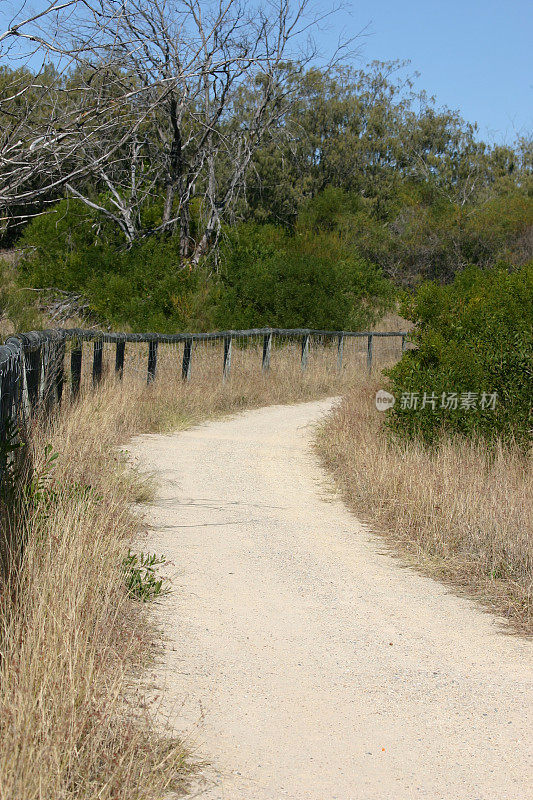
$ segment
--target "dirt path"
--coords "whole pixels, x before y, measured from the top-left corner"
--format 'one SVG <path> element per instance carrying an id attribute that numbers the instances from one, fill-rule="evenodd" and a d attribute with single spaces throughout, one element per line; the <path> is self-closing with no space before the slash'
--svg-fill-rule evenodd
<path id="1" fill-rule="evenodd" d="M 175 564 L 174 593 L 158 607 L 169 641 L 160 679 L 166 682 L 165 705 L 174 711 L 174 724 L 213 765 L 198 786 L 205 800 L 405 800 L 412 797 L 451 800 L 522 800 L 533 795 L 530 737 L 532 697 L 531 644 L 501 633 L 498 621 L 436 583 L 409 570 L 383 552 L 383 546 L 339 502 L 328 499 L 323 475 L 309 451 L 310 425 L 322 416 L 332 401 L 285 407 L 270 407 L 169 436 L 142 436 L 131 447 L 145 465 L 158 469 L 163 479 L 159 499 L 149 514 L 155 529 L 148 546 L 169 556 Z"/>

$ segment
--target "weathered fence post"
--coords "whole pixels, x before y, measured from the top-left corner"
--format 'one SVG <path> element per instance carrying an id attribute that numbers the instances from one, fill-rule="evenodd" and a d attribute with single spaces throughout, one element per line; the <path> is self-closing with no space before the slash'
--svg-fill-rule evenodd
<path id="1" fill-rule="evenodd" d="M 342 371 L 343 352 L 344 342 L 344 337 L 341 333 L 338 337 L 338 342 L 337 365 L 337 371 L 340 372 Z"/>
<path id="2" fill-rule="evenodd" d="M 151 340 L 149 343 L 148 364 L 147 377 L 147 382 L 148 384 L 152 383 L 155 379 L 157 366 L 157 360 L 158 340 Z"/>
<path id="3" fill-rule="evenodd" d="M 41 372 L 41 346 L 40 346 L 26 353 L 24 357 L 25 363 L 26 381 L 29 405 L 32 413 L 35 412 L 39 398 L 39 388 Z"/>
<path id="4" fill-rule="evenodd" d="M 307 369 L 309 352 L 309 341 L 310 337 L 309 333 L 305 333 L 302 340 L 301 355 L 301 368 L 303 372 Z"/>
<path id="5" fill-rule="evenodd" d="M 268 372 L 270 368 L 270 364 L 272 343 L 272 333 L 268 333 L 264 335 L 263 340 L 262 368 L 262 372 Z"/>
<path id="6" fill-rule="evenodd" d="M 232 340 L 232 336 L 224 336 L 224 351 L 223 374 L 223 379 L 224 381 L 229 377 L 231 369 Z"/>
<path id="7" fill-rule="evenodd" d="M 27 376 L 26 352 L 23 348 L 21 359 L 21 382 L 22 386 L 21 397 L 21 403 L 20 407 L 21 411 L 21 415 L 25 423 L 30 420 L 31 414 L 31 407 L 29 399 Z"/>
<path id="8" fill-rule="evenodd" d="M 49 339 L 44 342 L 43 351 L 41 377 L 40 395 L 42 406 L 46 413 L 49 414 L 54 404 L 56 387 L 55 379 L 56 377 L 56 346 L 53 340 Z"/>
<path id="9" fill-rule="evenodd" d="M 24 368 L 22 353 L 19 342 L 12 342 L 11 352 L 8 360 L 3 363 L 0 375 L 0 442 L 9 446 L 0 448 L 0 487 L 3 481 L 5 471 L 15 458 L 15 453 L 10 447 L 20 441 L 19 435 L 18 414 L 20 410 L 22 382 L 22 372 Z M 5 558 L 4 542 L 0 540 L 0 559 Z M 7 533 L 7 529 L 3 533 Z"/>
<path id="10" fill-rule="evenodd" d="M 48 360 L 49 352 L 48 341 L 44 341 L 41 347 L 40 372 L 38 394 L 40 404 L 44 404 L 46 393 L 46 386 L 48 371 Z"/>
<path id="11" fill-rule="evenodd" d="M 12 415 L 15 422 L 19 413 L 20 412 L 23 400 L 22 392 L 23 388 L 23 377 L 24 367 L 23 350 L 22 347 L 13 365 L 13 398 Z"/>
<path id="12" fill-rule="evenodd" d="M 73 398 L 76 398 L 79 394 L 81 381 L 82 363 L 82 340 L 76 340 L 71 351 L 71 393 Z"/>
<path id="13" fill-rule="evenodd" d="M 406 349 L 406 336 L 404 335 L 402 335 L 401 340 L 401 348 L 402 356 L 405 351 Z"/>
<path id="14" fill-rule="evenodd" d="M 64 380 L 64 370 L 65 348 L 65 340 L 63 337 L 57 345 L 56 353 L 55 378 L 55 390 L 57 403 L 61 404 L 63 392 Z"/>
<path id="15" fill-rule="evenodd" d="M 101 381 L 102 375 L 103 351 L 103 338 L 98 338 L 94 340 L 93 359 L 93 370 L 92 368 L 93 385 L 96 386 Z"/>
<path id="16" fill-rule="evenodd" d="M 369 374 L 370 374 L 372 370 L 373 350 L 373 335 L 369 333 L 368 337 L 367 352 L 367 366 Z"/>
<path id="17" fill-rule="evenodd" d="M 115 373 L 119 380 L 122 380 L 123 376 L 124 367 L 125 347 L 125 340 L 120 340 L 116 343 L 115 366 Z"/>
<path id="18" fill-rule="evenodd" d="M 184 343 L 184 347 L 182 365 L 182 380 L 190 381 L 191 369 L 192 339 L 186 339 Z"/>
<path id="19" fill-rule="evenodd" d="M 8 368 L 4 368 L 2 375 L 0 377 L 0 439 L 7 444 L 12 444 L 8 437 L 12 432 L 10 422 L 11 424 L 13 409 L 13 392 L 14 388 L 13 373 L 13 363 L 11 363 Z M 9 463 L 10 454 L 8 448 L 0 448 L 0 485 L 3 479 L 4 473 Z"/>

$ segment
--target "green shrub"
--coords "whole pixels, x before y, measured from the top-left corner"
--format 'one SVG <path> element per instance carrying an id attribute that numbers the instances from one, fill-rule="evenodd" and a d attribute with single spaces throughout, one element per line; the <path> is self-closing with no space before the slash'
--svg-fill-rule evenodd
<path id="1" fill-rule="evenodd" d="M 393 287 L 376 266 L 356 255 L 328 225 L 329 215 L 336 219 L 348 201 L 344 195 L 333 191 L 307 210 L 315 221 L 310 232 L 300 228 L 294 236 L 280 227 L 244 224 L 228 230 L 223 247 L 219 274 L 209 274 L 207 267 L 187 267 L 180 264 L 178 236 L 151 236 L 125 250 L 118 234 L 109 223 L 100 221 L 79 201 L 61 201 L 50 214 L 36 218 L 27 228 L 21 242 L 26 254 L 20 268 L 23 280 L 34 287 L 51 287 L 81 294 L 86 298 L 94 315 L 102 321 L 139 331 L 173 332 L 183 330 L 266 326 L 346 329 L 368 325 L 392 303 Z"/>
<path id="2" fill-rule="evenodd" d="M 427 442 L 435 442 L 443 430 L 490 439 L 497 436 L 507 440 L 515 440 L 525 446 L 530 441 L 533 346 L 533 262 L 514 272 L 502 266 L 485 271 L 472 267 L 458 274 L 452 284 L 445 286 L 427 283 L 407 302 L 403 313 L 417 324 L 414 340 L 417 349 L 406 352 L 401 361 L 388 372 L 396 402 L 388 417 L 390 427 L 408 437 L 419 436 Z M 457 394 L 458 407 L 454 408 L 451 393 Z M 475 399 L 475 407 L 465 408 Z M 416 398 L 418 408 L 410 407 Z M 495 409 L 491 396 L 496 395 Z M 467 398 L 466 393 L 476 396 Z"/>
<path id="3" fill-rule="evenodd" d="M 356 329 L 370 325 L 392 302 L 394 291 L 391 283 L 383 277 L 380 270 L 343 246 L 335 233 L 299 233 L 292 235 L 280 228 L 245 224 L 231 231 L 222 255 L 219 292 L 215 317 L 217 327 L 241 328 L 267 326 L 292 328 L 305 327 L 320 329 Z"/>
<path id="4" fill-rule="evenodd" d="M 0 258 L 0 323 L 7 323 L 5 329 L 1 331 L 5 336 L 12 329 L 19 331 L 36 329 L 42 326 L 42 316 L 37 306 L 37 294 L 29 289 L 25 289 L 18 285 L 16 269 L 13 264 L 4 259 Z"/>
<path id="5" fill-rule="evenodd" d="M 129 550 L 123 561 L 124 582 L 129 596 L 145 603 L 167 594 L 171 591 L 163 578 L 157 578 L 156 567 L 166 563 L 166 557 L 153 554 L 136 554 Z"/>
<path id="6" fill-rule="evenodd" d="M 205 327 L 209 308 L 207 278 L 203 269 L 191 270 L 181 266 L 177 238 L 168 236 L 150 237 L 136 244 L 129 250 L 124 248 L 121 238 L 111 224 L 98 220 L 81 202 L 69 200 L 58 203 L 51 213 L 37 218 L 28 226 L 20 242 L 26 254 L 20 268 L 22 279 L 37 288 L 51 287 L 81 294 L 88 300 L 91 311 L 101 320 L 139 331 L 173 332 Z"/>

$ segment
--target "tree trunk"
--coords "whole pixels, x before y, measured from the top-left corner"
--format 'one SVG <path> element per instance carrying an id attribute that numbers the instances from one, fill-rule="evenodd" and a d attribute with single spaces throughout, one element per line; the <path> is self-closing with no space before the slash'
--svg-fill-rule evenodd
<path id="1" fill-rule="evenodd" d="M 191 261 L 194 265 L 197 265 L 202 257 L 207 253 L 212 245 L 213 241 L 217 239 L 220 231 L 220 226 L 221 226 L 219 214 L 217 209 L 213 209 L 202 236 L 196 245 L 192 254 Z"/>
<path id="2" fill-rule="evenodd" d="M 190 232 L 191 222 L 189 204 L 189 200 L 183 202 L 180 212 L 180 256 L 182 263 L 189 259 L 193 245 L 192 245 Z"/>

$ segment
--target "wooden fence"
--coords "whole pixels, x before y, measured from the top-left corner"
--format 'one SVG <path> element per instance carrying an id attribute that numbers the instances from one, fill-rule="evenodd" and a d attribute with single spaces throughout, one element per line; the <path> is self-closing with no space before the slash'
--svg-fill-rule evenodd
<path id="1" fill-rule="evenodd" d="M 82 374 L 83 342 L 92 342 L 92 383 L 95 387 L 102 378 L 104 343 L 115 345 L 114 369 L 118 380 L 123 376 L 127 343 L 147 343 L 146 381 L 152 384 L 157 374 L 158 348 L 160 344 L 183 344 L 181 371 L 183 380 L 190 380 L 194 364 L 194 344 L 201 342 L 223 342 L 221 372 L 224 381 L 230 376 L 233 344 L 237 340 L 262 339 L 262 359 L 259 367 L 265 372 L 269 372 L 275 340 L 287 339 L 299 342 L 301 370 L 307 370 L 311 341 L 336 345 L 336 367 L 340 371 L 343 365 L 344 344 L 347 339 L 362 338 L 367 340 L 366 361 L 368 371 L 372 371 L 374 339 L 381 337 L 400 337 L 401 351 L 405 351 L 407 332 L 362 332 L 269 328 L 207 333 L 185 333 L 170 335 L 153 333 L 139 334 L 112 333 L 78 329 L 64 329 L 37 331 L 10 336 L 0 348 L 0 446 L 6 443 L 7 432 L 16 424 L 27 421 L 38 408 L 48 411 L 61 403 L 64 388 L 66 345 L 70 342 L 70 391 L 74 398 L 79 394 Z M 3 469 L 0 462 L 0 481 Z"/>

